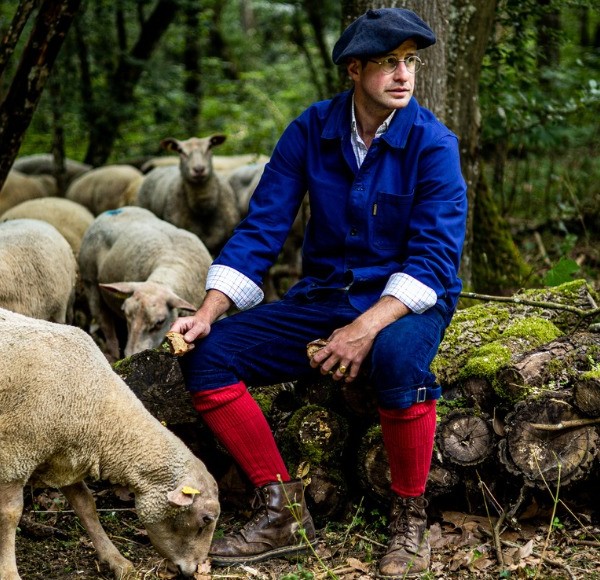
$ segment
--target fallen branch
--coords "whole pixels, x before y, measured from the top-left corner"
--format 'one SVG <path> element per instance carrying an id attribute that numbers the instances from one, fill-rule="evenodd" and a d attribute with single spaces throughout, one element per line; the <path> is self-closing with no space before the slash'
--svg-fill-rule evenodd
<path id="1" fill-rule="evenodd" d="M 597 424 L 600 424 L 600 418 L 592 418 L 588 419 L 579 419 L 569 420 L 563 421 L 557 424 L 529 423 L 530 426 L 535 429 L 547 431 L 558 431 L 571 428 L 575 428 L 580 427 Z"/>
<path id="2" fill-rule="evenodd" d="M 600 314 L 600 308 L 596 308 L 585 310 L 574 306 L 553 302 L 530 300 L 518 296 L 506 297 L 502 296 L 486 295 L 470 292 L 461 292 L 460 297 L 486 301 L 492 301 L 517 304 L 518 305 L 530 306 L 556 310 L 564 310 L 576 314 L 582 319 L 588 318 Z"/>

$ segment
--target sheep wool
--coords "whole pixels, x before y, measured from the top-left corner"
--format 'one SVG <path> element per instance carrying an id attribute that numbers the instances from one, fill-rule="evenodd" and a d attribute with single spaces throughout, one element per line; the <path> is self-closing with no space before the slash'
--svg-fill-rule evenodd
<path id="1" fill-rule="evenodd" d="M 33 319 L 0 308 L 0 523 L 0 570 L 5 577 L 17 580 L 19 576 L 14 563 L 14 542 L 16 529 L 23 507 L 23 488 L 27 483 L 61 489 L 86 528 L 102 562 L 108 564 L 116 578 L 133 569 L 132 564 L 121 555 L 102 529 L 95 513 L 93 497 L 83 482 L 85 478 L 104 479 L 126 486 L 134 492 L 138 515 L 157 551 L 170 560 L 186 575 L 192 575 L 206 558 L 219 513 L 217 485 L 204 465 L 181 441 L 146 410 L 142 403 L 114 371 L 88 334 L 75 327 Z M 185 493 L 189 487 L 200 493 Z"/>

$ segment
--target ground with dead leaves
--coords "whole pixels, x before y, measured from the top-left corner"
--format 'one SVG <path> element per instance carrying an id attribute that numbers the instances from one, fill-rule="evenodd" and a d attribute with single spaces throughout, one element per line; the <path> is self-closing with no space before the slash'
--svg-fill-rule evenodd
<path id="1" fill-rule="evenodd" d="M 449 509 L 450 499 L 432 506 L 430 537 L 432 548 L 432 568 L 422 579 L 480 579 L 521 578 L 600 579 L 600 525 L 591 509 L 567 505 L 542 502 L 532 496 L 523 505 L 517 519 L 497 529 L 497 513 L 488 517 L 485 512 L 475 515 Z M 319 543 L 315 552 L 297 559 L 275 559 L 258 565 L 205 570 L 196 574 L 196 580 L 243 578 L 262 580 L 370 579 L 375 577 L 376 563 L 385 550 L 385 518 L 376 506 L 353 506 L 346 521 L 328 523 L 319 529 Z M 17 539 L 17 558 L 22 580 L 94 580 L 111 578 L 105 571 L 100 570 L 90 540 L 60 493 L 48 490 L 37 490 L 26 495 L 26 508 Z M 103 525 L 120 551 L 136 565 L 136 580 L 155 580 L 173 577 L 149 543 L 143 528 L 137 519 L 131 498 L 106 486 L 92 485 Z M 227 533 L 239 526 L 245 514 L 236 515 L 225 507 L 220 523 L 219 533 Z"/>

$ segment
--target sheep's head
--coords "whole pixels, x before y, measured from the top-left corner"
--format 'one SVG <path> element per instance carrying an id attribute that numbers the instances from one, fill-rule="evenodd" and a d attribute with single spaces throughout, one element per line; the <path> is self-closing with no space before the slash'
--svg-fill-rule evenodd
<path id="1" fill-rule="evenodd" d="M 176 152 L 180 158 L 180 168 L 181 174 L 184 180 L 194 184 L 206 182 L 212 176 L 212 151 L 213 147 L 220 145 L 226 140 L 226 136 L 221 134 L 217 134 L 202 138 L 193 137 L 184 141 L 180 141 L 173 138 L 166 138 L 161 141 L 161 146 L 168 151 Z"/>
<path id="2" fill-rule="evenodd" d="M 220 511 L 217 484 L 200 460 L 196 460 L 194 466 L 179 483 L 159 499 L 151 493 L 153 499 L 148 502 L 148 497 L 136 495 L 136 505 L 142 521 L 148 533 L 148 537 L 158 552 L 174 564 L 184 576 L 191 576 L 206 561 Z"/>
<path id="3" fill-rule="evenodd" d="M 167 332 L 178 317 L 179 310 L 192 312 L 196 311 L 196 307 L 189 302 L 181 298 L 166 285 L 153 282 L 124 282 L 100 285 L 104 295 L 109 294 L 113 300 L 120 301 L 121 305 L 120 309 L 127 322 L 128 335 L 124 355 L 128 356 L 144 350 L 158 347 L 162 342 Z"/>

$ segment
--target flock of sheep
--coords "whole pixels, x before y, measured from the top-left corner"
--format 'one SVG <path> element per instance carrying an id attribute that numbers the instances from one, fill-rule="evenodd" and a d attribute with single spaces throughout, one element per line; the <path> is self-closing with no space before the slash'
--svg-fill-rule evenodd
<path id="1" fill-rule="evenodd" d="M 100 559 L 118 579 L 133 568 L 102 530 L 85 478 L 104 479 L 127 486 L 135 493 L 137 512 L 157 550 L 191 577 L 204 564 L 219 513 L 217 485 L 201 461 L 149 413 L 108 364 L 122 356 L 159 346 L 178 313 L 195 310 L 203 299 L 207 270 L 212 260 L 247 210 L 248 200 L 268 159 L 260 156 L 213 157 L 213 149 L 226 139 L 220 135 L 185 140 L 165 139 L 162 147 L 179 155 L 154 159 L 140 169 L 125 164 L 93 168 L 68 160 L 64 197 L 60 195 L 54 179 L 52 158 L 44 154 L 17 159 L 0 193 L 0 580 L 19 580 L 15 554 L 16 531 L 23 508 L 23 488 L 28 483 L 60 487 L 86 528 Z M 91 319 L 105 337 L 102 352 L 87 330 L 73 323 L 76 298 L 87 305 Z M 119 343 L 119 317 L 126 319 L 126 344 Z"/>
<path id="2" fill-rule="evenodd" d="M 180 310 L 195 310 L 204 298 L 207 268 L 247 211 L 248 200 L 269 158 L 260 155 L 213 156 L 213 149 L 225 141 L 225 136 L 216 134 L 205 138 L 165 139 L 160 144 L 167 150 L 178 154 L 150 160 L 140 168 L 123 164 L 93 168 L 71 160 L 67 164 L 65 196 L 57 196 L 51 156 L 37 155 L 17 159 L 0 193 L 0 288 L 0 307 L 34 317 L 62 323 L 72 323 L 76 297 L 89 309 L 93 332 L 98 327 L 106 344 L 103 348 L 110 361 L 159 345 Z M 127 323 L 126 345 L 120 345 L 116 329 L 123 315 Z M 75 262 L 65 246 L 65 240 L 70 244 Z"/>

